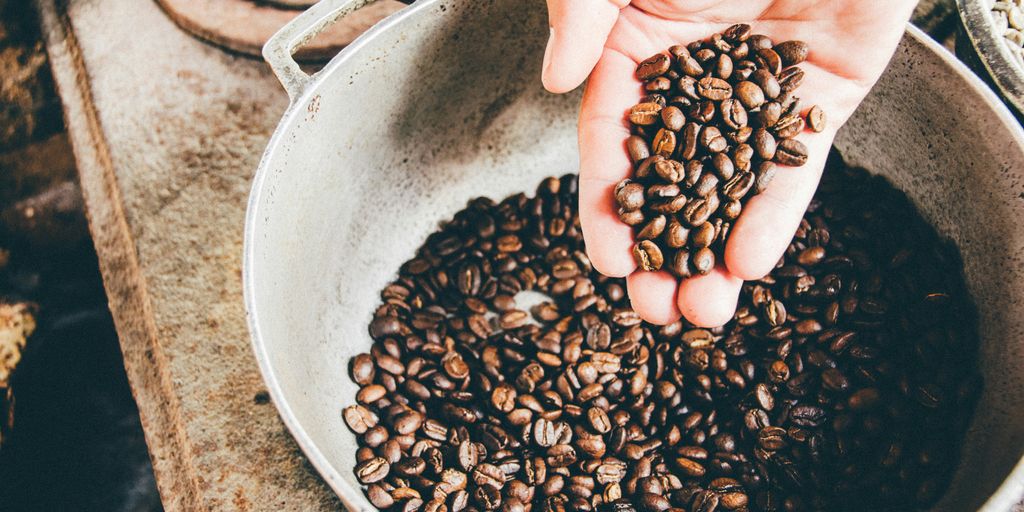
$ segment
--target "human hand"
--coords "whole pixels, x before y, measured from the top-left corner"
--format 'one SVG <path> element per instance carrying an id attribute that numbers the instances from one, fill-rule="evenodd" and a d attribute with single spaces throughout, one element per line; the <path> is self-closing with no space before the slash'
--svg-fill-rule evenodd
<path id="1" fill-rule="evenodd" d="M 682 316 L 698 326 L 720 326 L 732 318 L 743 281 L 758 279 L 769 273 L 786 249 L 816 189 L 836 131 L 847 120 L 882 73 L 895 50 L 916 0 L 548 0 L 551 35 L 544 58 L 543 83 L 550 92 L 563 93 L 575 88 L 589 76 L 579 117 L 580 177 L 579 213 L 590 258 L 598 272 L 615 277 L 627 277 L 627 287 L 634 309 L 648 322 L 667 325 Z M 631 252 L 634 243 L 632 229 L 617 218 L 613 196 L 614 186 L 633 172 L 624 143 L 630 134 L 626 113 L 642 96 L 640 81 L 634 75 L 639 62 L 672 46 L 703 39 L 736 23 L 750 23 L 754 33 L 769 35 L 776 43 L 788 40 L 804 40 L 810 47 L 809 59 L 800 65 L 806 74 L 799 93 L 805 109 L 817 104 L 828 114 L 828 125 L 822 133 L 803 132 L 798 138 L 807 146 L 809 157 L 804 167 L 781 167 L 767 190 L 749 200 L 729 236 L 724 257 L 711 273 L 679 281 L 667 272 L 639 272 Z"/>

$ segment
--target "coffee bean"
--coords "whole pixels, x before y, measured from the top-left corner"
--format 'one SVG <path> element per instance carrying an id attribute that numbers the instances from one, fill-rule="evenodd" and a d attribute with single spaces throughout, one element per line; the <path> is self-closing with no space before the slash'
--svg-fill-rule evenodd
<path id="1" fill-rule="evenodd" d="M 472 473 L 473 482 L 478 486 L 489 485 L 499 490 L 504 486 L 506 476 L 504 472 L 497 467 L 491 464 L 484 463 L 476 466 Z"/>
<path id="2" fill-rule="evenodd" d="M 649 145 L 644 138 L 636 135 L 632 135 L 627 140 L 627 151 L 633 164 L 637 164 L 645 160 L 651 156 Z"/>
<path id="3" fill-rule="evenodd" d="M 826 127 L 827 122 L 825 113 L 822 108 L 816 105 L 811 107 L 807 114 L 807 123 L 811 130 L 815 132 L 822 132 Z"/>
<path id="4" fill-rule="evenodd" d="M 685 176 L 686 172 L 682 164 L 673 160 L 662 160 L 655 163 L 655 171 L 660 178 L 671 184 L 679 183 Z"/>
<path id="5" fill-rule="evenodd" d="M 558 468 L 568 467 L 577 461 L 577 457 L 575 450 L 572 446 L 565 444 L 558 444 L 551 447 L 547 450 L 547 456 L 546 461 L 549 467 Z"/>
<path id="6" fill-rule="evenodd" d="M 691 77 L 699 77 L 704 74 L 704 70 L 699 61 L 692 57 L 688 57 L 680 60 L 680 68 L 684 75 Z"/>
<path id="7" fill-rule="evenodd" d="M 662 266 L 664 261 L 661 250 L 656 244 L 649 240 L 643 240 L 634 247 L 633 252 L 634 257 L 639 267 L 644 270 L 648 271 L 659 270 Z"/>
<path id="8" fill-rule="evenodd" d="M 765 101 L 765 95 L 763 90 L 756 84 L 750 81 L 741 81 L 735 85 L 735 97 L 748 109 L 754 109 L 760 107 Z"/>
<path id="9" fill-rule="evenodd" d="M 779 138 L 786 139 L 794 137 L 803 131 L 805 125 L 803 119 L 795 115 L 789 114 L 779 119 L 772 127 L 772 132 Z"/>
<path id="10" fill-rule="evenodd" d="M 352 380 L 361 386 L 365 386 L 372 383 L 375 375 L 375 368 L 371 355 L 363 353 L 356 356 L 351 360 L 350 367 L 350 373 Z"/>
<path id="11" fill-rule="evenodd" d="M 721 187 L 721 191 L 724 196 L 733 200 L 740 200 L 745 197 L 754 185 L 755 178 L 752 172 L 741 172 L 734 176 Z"/>
<path id="12" fill-rule="evenodd" d="M 747 125 L 748 121 L 748 113 L 740 101 L 735 99 L 730 98 L 723 101 L 720 107 L 722 122 L 728 127 L 735 130 Z"/>
<path id="13" fill-rule="evenodd" d="M 686 278 L 691 276 L 694 272 L 690 263 L 690 253 L 685 250 L 680 250 L 675 252 L 670 263 L 668 270 L 674 275 L 681 278 Z"/>
<path id="14" fill-rule="evenodd" d="M 808 152 L 806 146 L 798 140 L 794 139 L 785 139 L 778 143 L 778 148 L 774 157 L 774 161 L 782 165 L 792 166 L 797 167 L 805 164 L 808 157 Z"/>
<path id="15" fill-rule="evenodd" d="M 723 30 L 722 36 L 729 41 L 736 43 L 740 43 L 746 41 L 751 36 L 752 30 L 751 26 L 747 24 L 737 24 L 731 26 L 724 31 Z"/>
<path id="16" fill-rule="evenodd" d="M 660 111 L 660 115 L 663 125 L 668 129 L 676 132 L 682 129 L 686 120 L 682 111 L 677 106 L 669 106 Z"/>
<path id="17" fill-rule="evenodd" d="M 645 60 L 639 64 L 636 74 L 639 79 L 643 81 L 648 81 L 664 74 L 670 69 L 671 61 L 667 55 L 659 53 Z"/>
<path id="18" fill-rule="evenodd" d="M 390 471 L 390 464 L 383 458 L 377 457 L 358 464 L 355 469 L 355 473 L 360 482 L 365 485 L 375 483 L 380 481 L 387 477 Z"/>
<path id="19" fill-rule="evenodd" d="M 501 492 L 496 488 L 489 485 L 478 486 L 473 495 L 477 504 L 485 510 L 496 510 L 501 504 Z"/>
<path id="20" fill-rule="evenodd" d="M 769 161 L 765 161 L 760 163 L 757 170 L 755 172 L 756 177 L 755 184 L 755 193 L 759 194 L 763 192 L 767 189 L 774 177 L 777 170 L 775 164 Z"/>
<path id="21" fill-rule="evenodd" d="M 637 234 L 637 239 L 642 240 L 652 240 L 660 236 L 666 227 L 666 219 L 664 215 L 659 215 L 650 219 L 646 225 Z"/>
<path id="22" fill-rule="evenodd" d="M 809 47 L 805 42 L 796 40 L 782 42 L 774 46 L 774 50 L 782 60 L 782 65 L 787 67 L 802 63 L 806 60 L 809 52 Z"/>
<path id="23" fill-rule="evenodd" d="M 702 275 L 708 274 L 714 267 L 715 263 L 715 257 L 713 251 L 707 246 L 696 251 L 692 257 L 692 265 L 695 272 Z"/>
<path id="24" fill-rule="evenodd" d="M 733 87 L 726 81 L 720 78 L 710 77 L 701 78 L 697 83 L 697 94 L 704 98 L 715 101 L 721 101 L 729 98 L 733 92 Z"/>
<path id="25" fill-rule="evenodd" d="M 763 48 L 756 51 L 757 61 L 761 66 L 761 67 L 771 72 L 772 74 L 777 75 L 782 71 L 783 66 L 783 62 L 779 54 L 771 48 Z"/>
<path id="26" fill-rule="evenodd" d="M 754 131 L 752 138 L 752 146 L 757 156 L 763 160 L 768 161 L 775 158 L 777 150 L 777 144 L 775 139 L 765 128 L 760 128 Z"/>
<path id="27" fill-rule="evenodd" d="M 776 77 L 771 71 L 762 68 L 755 71 L 751 74 L 750 80 L 758 85 L 765 97 L 765 98 L 773 100 L 778 97 L 781 91 L 780 85 Z"/>
<path id="28" fill-rule="evenodd" d="M 380 484 L 372 484 L 368 486 L 366 493 L 369 500 L 373 506 L 382 510 L 390 508 L 395 502 L 390 493 L 383 488 Z"/>
<path id="29" fill-rule="evenodd" d="M 633 211 L 638 210 L 645 204 L 643 186 L 629 180 L 624 180 L 617 185 L 615 192 L 615 196 L 617 201 L 620 206 L 627 211 Z"/>
<path id="30" fill-rule="evenodd" d="M 646 126 L 651 125 L 657 122 L 661 116 L 662 110 L 662 106 L 656 103 L 646 102 L 648 103 L 640 103 L 632 107 L 630 111 L 629 118 L 633 124 Z"/>
<path id="31" fill-rule="evenodd" d="M 676 149 L 676 137 L 675 132 L 663 128 L 658 131 L 652 142 L 652 150 L 654 154 L 667 158 L 671 156 Z"/>
<path id="32" fill-rule="evenodd" d="M 394 422 L 394 428 L 397 433 L 404 435 L 411 434 L 420 428 L 423 421 L 423 417 L 421 413 L 414 411 L 409 411 L 398 416 Z"/>
<path id="33" fill-rule="evenodd" d="M 376 414 L 361 405 L 352 405 L 344 409 L 344 421 L 353 432 L 359 434 L 364 434 L 370 429 L 376 426 L 379 420 Z"/>
<path id="34" fill-rule="evenodd" d="M 795 90 L 801 86 L 806 73 L 801 69 L 797 67 L 791 67 L 782 72 L 777 74 L 777 77 L 782 93 L 791 92 Z"/>
<path id="35" fill-rule="evenodd" d="M 775 101 L 771 101 L 764 104 L 758 112 L 758 119 L 762 127 L 769 128 L 773 128 L 780 120 L 783 114 L 783 109 L 781 104 Z"/>
<path id="36" fill-rule="evenodd" d="M 387 392 L 386 388 L 383 386 L 375 384 L 371 384 L 363 387 L 356 395 L 356 400 L 360 403 L 366 405 L 374 403 L 385 396 Z"/>
<path id="37" fill-rule="evenodd" d="M 695 157 L 698 146 L 698 138 L 700 133 L 701 125 L 691 122 L 685 125 L 681 136 L 679 156 L 683 159 L 689 160 Z"/>

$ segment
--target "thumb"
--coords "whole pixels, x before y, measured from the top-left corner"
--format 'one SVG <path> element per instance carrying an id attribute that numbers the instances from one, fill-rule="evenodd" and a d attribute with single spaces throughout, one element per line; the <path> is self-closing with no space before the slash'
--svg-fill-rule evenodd
<path id="1" fill-rule="evenodd" d="M 542 74 L 542 81 L 545 88 L 554 93 L 568 92 L 581 84 L 591 72 L 602 54 L 608 36 L 618 17 L 620 10 L 629 4 L 629 0 L 547 0 L 551 33 L 545 53 Z"/>

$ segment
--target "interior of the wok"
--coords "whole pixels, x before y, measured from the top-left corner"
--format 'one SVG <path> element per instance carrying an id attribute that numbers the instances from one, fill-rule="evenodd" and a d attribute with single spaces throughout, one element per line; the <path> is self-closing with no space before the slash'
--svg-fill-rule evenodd
<path id="1" fill-rule="evenodd" d="M 329 482 L 350 505 L 369 508 L 353 476 L 355 439 L 341 420 L 341 407 L 353 403 L 356 389 L 347 376 L 348 358 L 369 348 L 368 324 L 381 290 L 432 230 L 478 194 L 498 199 L 515 192 L 532 190 L 542 177 L 574 171 L 577 167 L 575 125 L 579 95 L 557 96 L 544 93 L 539 84 L 540 61 L 548 32 L 543 2 L 502 1 L 422 2 L 393 26 L 361 42 L 324 72 L 320 86 L 287 117 L 266 162 L 249 241 L 253 254 L 250 272 L 259 341 L 284 416 L 293 416 L 300 441 Z M 1021 456 L 1024 349 L 1021 342 L 1024 283 L 1019 256 L 1024 241 L 1016 221 L 1021 216 L 1021 154 L 1002 124 L 973 87 L 927 47 L 908 35 L 885 76 L 837 141 L 849 160 L 886 175 L 907 192 L 938 230 L 958 242 L 966 262 L 966 275 L 980 311 L 985 390 L 970 431 L 956 479 L 938 510 L 974 510 L 996 490 Z"/>

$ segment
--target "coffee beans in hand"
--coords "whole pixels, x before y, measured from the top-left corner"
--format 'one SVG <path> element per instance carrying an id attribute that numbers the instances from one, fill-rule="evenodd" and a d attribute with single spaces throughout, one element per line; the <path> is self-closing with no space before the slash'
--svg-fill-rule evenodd
<path id="1" fill-rule="evenodd" d="M 795 94 L 803 79 L 803 72 L 796 66 L 808 57 L 808 45 L 800 40 L 775 43 L 765 35 L 752 35 L 750 25 L 735 25 L 705 40 L 673 47 L 639 64 L 635 75 L 643 82 L 647 95 L 627 113 L 633 132 L 626 143 L 635 171 L 615 189 L 619 219 L 635 228 L 637 241 L 632 252 L 639 268 L 648 272 L 666 268 L 678 277 L 709 273 L 720 258 L 731 228 L 749 198 L 764 191 L 775 174 L 774 162 L 784 166 L 803 166 L 808 159 L 807 148 L 795 138 L 808 127 L 817 133 L 825 129 L 825 115 L 819 106 L 811 109 L 806 120 L 800 116 L 799 101 Z M 679 230 L 660 231 L 658 236 L 650 229 L 652 221 L 658 226 L 674 222 L 687 228 L 690 239 L 679 244 Z"/>
<path id="2" fill-rule="evenodd" d="M 681 321 L 660 327 L 644 323 L 629 306 L 624 280 L 601 276 L 590 264 L 579 228 L 575 176 L 545 179 L 533 198 L 519 193 L 500 202 L 476 198 L 428 240 L 385 289 L 370 325 L 373 347 L 349 360 L 349 374 L 359 388 L 339 417 L 354 432 L 359 445 L 353 471 L 374 507 L 397 511 L 671 511 L 919 510 L 934 502 L 949 479 L 978 388 L 975 323 L 955 251 L 923 222 L 907 199 L 882 180 L 832 158 L 819 190 L 782 259 L 768 277 L 744 284 L 734 320 L 716 329 L 698 329 Z M 714 256 L 703 246 L 692 259 L 684 246 L 660 262 L 667 266 L 696 261 L 699 270 Z M 708 237 L 671 215 L 661 229 L 676 239 Z"/>

